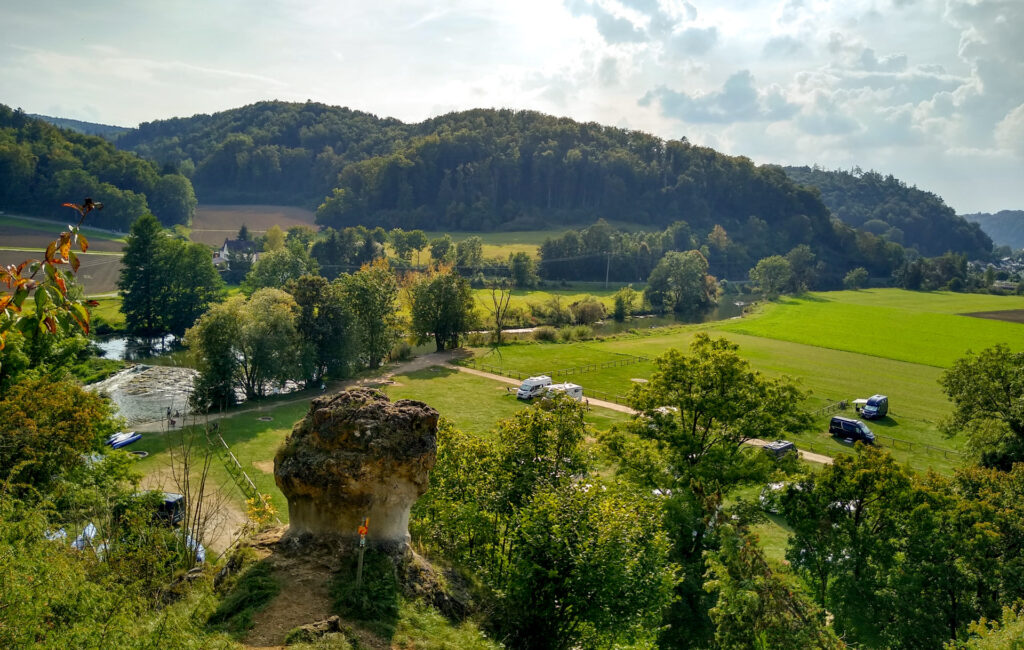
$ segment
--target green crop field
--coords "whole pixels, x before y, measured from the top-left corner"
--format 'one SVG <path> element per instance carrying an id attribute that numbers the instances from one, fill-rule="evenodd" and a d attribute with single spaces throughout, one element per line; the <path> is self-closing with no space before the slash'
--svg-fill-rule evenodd
<path id="1" fill-rule="evenodd" d="M 862 292 L 816 293 L 807 298 L 789 299 L 764 305 L 757 317 L 721 324 L 721 330 L 806 344 L 946 368 L 970 349 L 979 350 L 1001 342 L 1017 350 L 1024 349 L 1024 329 L 1020 324 L 958 315 L 962 313 L 990 310 L 1012 310 L 1024 308 L 1024 297 L 981 296 L 942 293 L 933 294 L 887 289 Z M 905 297 L 907 306 L 898 306 Z"/>

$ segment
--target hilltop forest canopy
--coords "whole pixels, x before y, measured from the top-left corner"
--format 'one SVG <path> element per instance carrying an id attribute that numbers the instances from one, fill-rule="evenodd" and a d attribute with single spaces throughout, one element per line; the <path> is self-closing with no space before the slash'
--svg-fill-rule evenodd
<path id="1" fill-rule="evenodd" d="M 177 173 L 164 173 L 153 163 L 131 153 L 120 151 L 104 139 L 58 128 L 45 121 L 28 116 L 23 112 L 0 104 L 0 210 L 64 219 L 68 210 L 59 206 L 70 197 L 95 197 L 104 204 L 104 209 L 90 215 L 89 226 L 126 231 L 139 216 L 151 211 L 166 226 L 189 223 L 197 203 L 189 178 Z"/>
<path id="2" fill-rule="evenodd" d="M 819 190 L 821 199 L 834 215 L 850 226 L 867 231 L 909 248 L 914 248 L 923 256 L 938 256 L 950 251 L 965 254 L 972 259 L 987 258 L 992 250 L 992 240 L 977 224 L 971 223 L 959 216 L 937 195 L 909 186 L 891 175 L 884 176 L 874 171 L 863 172 L 858 168 L 847 171 L 806 167 L 784 167 L 789 178 L 800 184 L 815 187 Z"/>
<path id="3" fill-rule="evenodd" d="M 118 145 L 192 174 L 193 185 L 203 202 L 275 202 L 321 207 L 317 217 L 323 225 L 468 230 L 547 227 L 553 224 L 591 223 L 599 217 L 664 227 L 680 219 L 705 232 L 717 224 L 729 230 L 741 228 L 751 216 L 790 231 L 828 229 L 828 212 L 812 191 L 794 185 L 777 166 L 756 166 L 746 158 L 726 156 L 683 140 L 666 141 L 647 134 L 525 111 L 483 109 L 447 114 L 415 125 L 315 103 L 264 102 L 220 113 L 146 123 L 119 139 Z"/>

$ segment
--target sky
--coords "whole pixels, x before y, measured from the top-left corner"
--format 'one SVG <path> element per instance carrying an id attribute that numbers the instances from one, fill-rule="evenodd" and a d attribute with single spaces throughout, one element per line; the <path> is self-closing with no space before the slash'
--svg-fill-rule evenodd
<path id="1" fill-rule="evenodd" d="M 874 169 L 941 196 L 959 213 L 1024 208 L 1024 0 L 377 0 L 169 0 L 161 3 L 132 0 L 0 0 L 0 102 L 30 112 L 124 126 L 165 118 L 215 112 L 262 100 L 317 101 L 413 121 L 452 111 L 481 107 L 526 109 L 648 132 L 669 139 L 681 138 L 762 163 Z"/>

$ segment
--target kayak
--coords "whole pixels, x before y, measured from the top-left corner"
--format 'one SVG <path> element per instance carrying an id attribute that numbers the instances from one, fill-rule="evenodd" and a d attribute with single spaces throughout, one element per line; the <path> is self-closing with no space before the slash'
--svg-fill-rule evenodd
<path id="1" fill-rule="evenodd" d="M 105 443 L 113 449 L 119 449 L 129 445 L 141 439 L 142 435 L 133 431 L 131 432 L 121 432 L 111 435 Z"/>

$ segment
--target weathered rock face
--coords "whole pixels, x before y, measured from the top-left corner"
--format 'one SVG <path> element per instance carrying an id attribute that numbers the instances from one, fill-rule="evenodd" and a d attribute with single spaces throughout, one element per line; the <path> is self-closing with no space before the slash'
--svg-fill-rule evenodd
<path id="1" fill-rule="evenodd" d="M 289 536 L 307 534 L 358 539 L 357 529 L 366 516 L 370 519 L 368 543 L 405 546 L 409 541 L 408 524 L 410 507 L 428 487 L 428 475 L 435 463 L 438 413 L 424 403 L 411 400 L 390 401 L 382 392 L 372 389 L 355 389 L 314 399 L 306 417 L 298 423 L 275 457 L 274 470 L 276 483 L 288 500 L 290 523 Z"/>

